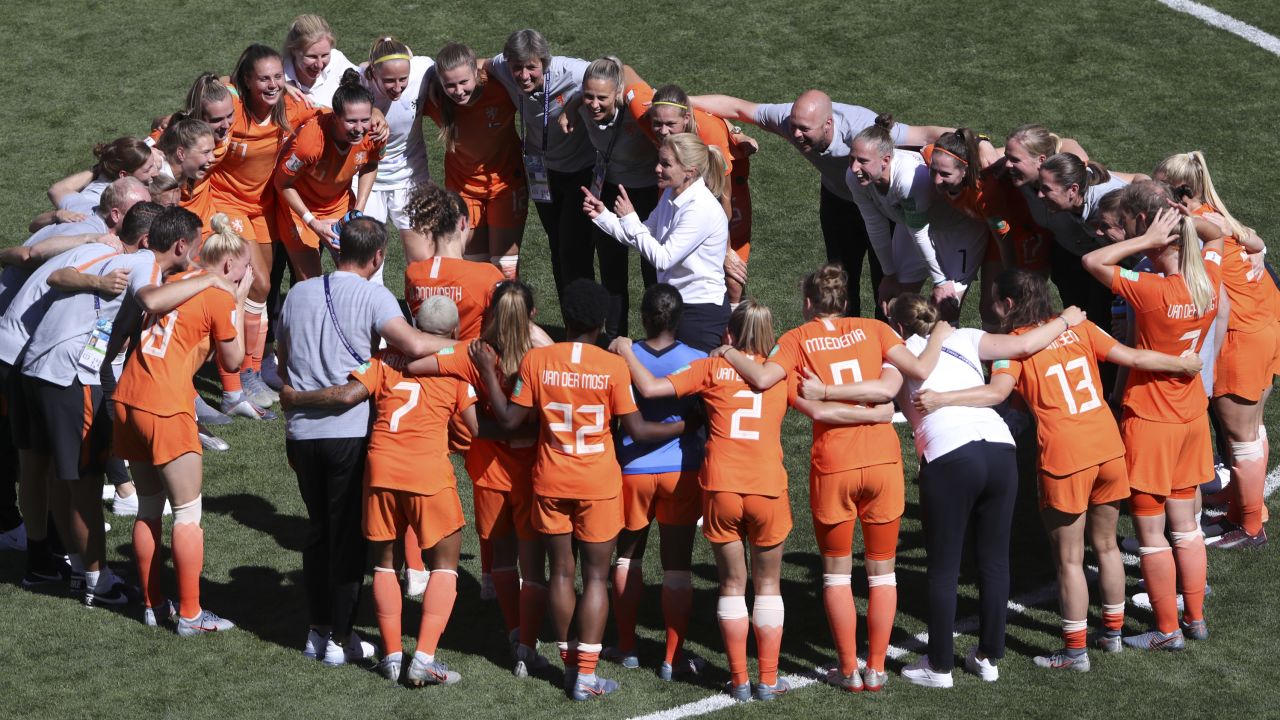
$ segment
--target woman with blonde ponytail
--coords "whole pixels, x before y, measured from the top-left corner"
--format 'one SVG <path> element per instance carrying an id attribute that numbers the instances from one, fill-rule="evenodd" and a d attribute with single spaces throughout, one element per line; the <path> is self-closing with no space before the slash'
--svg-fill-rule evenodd
<path id="1" fill-rule="evenodd" d="M 1222 282 L 1229 305 L 1227 328 L 1216 363 L 1212 396 L 1214 410 L 1229 442 L 1229 457 L 1223 459 L 1231 465 L 1232 493 L 1226 520 L 1210 533 L 1224 535 L 1213 547 L 1226 549 L 1262 547 L 1268 540 L 1262 524 L 1266 513 L 1264 493 L 1268 448 L 1264 415 L 1274 376 L 1280 373 L 1280 321 L 1277 317 L 1277 289 L 1266 276 L 1262 254 L 1266 248 L 1256 234 L 1233 218 L 1217 194 L 1202 153 L 1194 152 L 1172 156 L 1161 163 L 1153 175 L 1167 182 L 1196 218 L 1196 228 L 1202 241 L 1222 237 Z"/>
<path id="2" fill-rule="evenodd" d="M 1197 520 L 1197 485 L 1213 475 L 1213 453 L 1206 395 L 1198 378 L 1135 370 L 1129 373 L 1124 393 L 1121 426 L 1131 494 L 1129 504 L 1140 544 L 1141 566 L 1158 627 L 1153 631 L 1123 640 L 1127 646 L 1143 649 L 1179 650 L 1188 638 L 1200 640 L 1208 638 L 1203 612 L 1206 565 L 1204 538 Z M 1169 207 L 1175 192 L 1162 182 L 1141 181 L 1127 187 L 1120 196 L 1119 214 L 1128 239 L 1088 253 L 1083 259 L 1085 269 L 1132 305 L 1135 318 L 1134 347 L 1172 354 L 1197 353 L 1209 337 L 1222 281 L 1222 243 L 1219 239 L 1202 247 L 1192 219 Z M 1122 268 L 1121 261 L 1140 252 L 1152 262 L 1154 272 L 1140 273 Z M 1183 589 L 1184 611 L 1179 623 L 1176 603 L 1179 586 Z M 1104 648 L 1115 652 L 1120 647 L 1117 633 Z M 1165 535 L 1166 517 L 1173 540 L 1172 549 Z"/>
<path id="3" fill-rule="evenodd" d="M 672 285 L 679 291 L 686 306 L 677 334 L 677 340 L 706 352 L 720 345 L 729 316 L 723 263 L 728 247 L 728 221 L 719 201 L 726 185 L 725 166 L 718 149 L 708 147 L 693 133 L 679 133 L 665 137 L 659 150 L 655 172 L 662 195 L 653 211 L 642 222 L 630 199 L 626 187 L 620 187 L 613 213 L 588 187 L 581 188 L 585 198 L 582 209 L 599 228 L 620 243 L 634 248 L 657 268 L 657 280 Z"/>

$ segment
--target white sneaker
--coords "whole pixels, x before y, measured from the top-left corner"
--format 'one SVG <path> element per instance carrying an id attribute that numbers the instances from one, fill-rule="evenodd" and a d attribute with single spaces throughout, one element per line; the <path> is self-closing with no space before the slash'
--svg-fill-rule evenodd
<path id="1" fill-rule="evenodd" d="M 139 508 L 139 502 L 138 495 L 136 492 L 128 497 L 124 497 L 117 494 L 113 496 L 112 505 L 112 513 L 117 516 L 136 516 Z M 170 502 L 166 498 L 163 514 L 164 516 L 172 515 L 172 508 Z"/>
<path id="2" fill-rule="evenodd" d="M 932 669 L 927 655 L 921 655 L 916 662 L 903 668 L 900 674 L 903 678 L 912 683 L 921 686 L 947 689 L 953 687 L 953 678 L 951 672 L 939 672 Z"/>
<path id="3" fill-rule="evenodd" d="M 358 662 L 363 660 L 376 658 L 376 649 L 373 644 L 362 640 L 353 630 L 345 646 L 340 646 L 333 642 L 332 638 L 328 639 L 325 645 L 323 663 L 328 666 L 335 667 L 343 665 L 349 662 Z"/>
<path id="4" fill-rule="evenodd" d="M 416 597 L 421 595 L 425 592 L 428 582 L 429 574 L 429 570 L 417 570 L 409 567 L 406 571 L 406 584 L 405 595 L 412 597 Z"/>
<path id="5" fill-rule="evenodd" d="M 488 573 L 483 573 L 481 577 L 479 597 L 483 601 L 491 601 L 497 599 L 496 589 L 493 582 L 492 575 Z"/>
<path id="6" fill-rule="evenodd" d="M 311 659 L 320 659 L 325 649 L 328 639 L 327 635 L 321 633 L 315 628 L 310 628 L 307 637 L 303 650 L 304 657 Z"/>
<path id="7" fill-rule="evenodd" d="M 26 551 L 27 547 L 27 537 L 24 523 L 20 523 L 19 525 L 10 530 L 0 534 L 0 550 Z"/>
<path id="8" fill-rule="evenodd" d="M 109 483 L 103 485 L 101 499 L 105 502 L 113 499 L 116 495 L 115 486 Z"/>
<path id="9" fill-rule="evenodd" d="M 994 682 L 998 680 L 999 676 L 999 671 L 998 666 L 989 659 L 979 659 L 977 656 L 977 647 L 970 649 L 965 662 L 965 669 L 969 672 L 977 676 L 982 680 L 986 682 Z"/>

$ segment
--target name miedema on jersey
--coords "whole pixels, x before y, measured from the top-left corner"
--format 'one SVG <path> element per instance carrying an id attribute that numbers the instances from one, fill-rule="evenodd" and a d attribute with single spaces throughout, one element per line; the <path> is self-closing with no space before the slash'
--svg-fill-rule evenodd
<path id="1" fill-rule="evenodd" d="M 859 328 L 842 335 L 833 337 L 832 336 L 814 337 L 805 340 L 804 347 L 809 352 L 847 348 L 859 342 L 867 340 L 867 336 L 864 330 Z"/>

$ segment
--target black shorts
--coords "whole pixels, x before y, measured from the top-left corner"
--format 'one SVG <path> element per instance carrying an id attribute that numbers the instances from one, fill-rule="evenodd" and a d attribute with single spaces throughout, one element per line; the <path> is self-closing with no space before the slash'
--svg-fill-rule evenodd
<path id="1" fill-rule="evenodd" d="M 0 442 L 8 443 L 12 442 L 13 447 L 20 450 L 31 450 L 30 416 L 24 387 L 21 381 L 21 372 L 7 363 L 0 362 L 0 390 L 3 394 L 4 424 L 8 425 L 4 430 L 6 436 Z"/>
<path id="2" fill-rule="evenodd" d="M 727 298 L 719 304 L 686 304 L 677 331 L 677 339 L 694 348 L 708 353 L 724 343 L 724 335 L 730 315 L 730 308 Z"/>
<path id="3" fill-rule="evenodd" d="M 30 412 L 31 450 L 53 458 L 56 478 L 66 481 L 73 481 L 88 476 L 104 473 L 110 449 L 112 422 L 101 388 L 97 386 L 86 386 L 75 378 L 69 386 L 59 386 L 37 378 L 23 377 Z"/>

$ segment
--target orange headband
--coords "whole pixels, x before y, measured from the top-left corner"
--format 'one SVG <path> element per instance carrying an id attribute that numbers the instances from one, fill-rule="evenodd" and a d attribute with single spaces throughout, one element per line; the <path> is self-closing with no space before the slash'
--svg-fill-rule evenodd
<path id="1" fill-rule="evenodd" d="M 934 147 L 934 151 L 943 153 L 954 158 L 963 165 L 967 167 L 970 163 L 963 158 L 939 146 L 935 145 Z"/>

